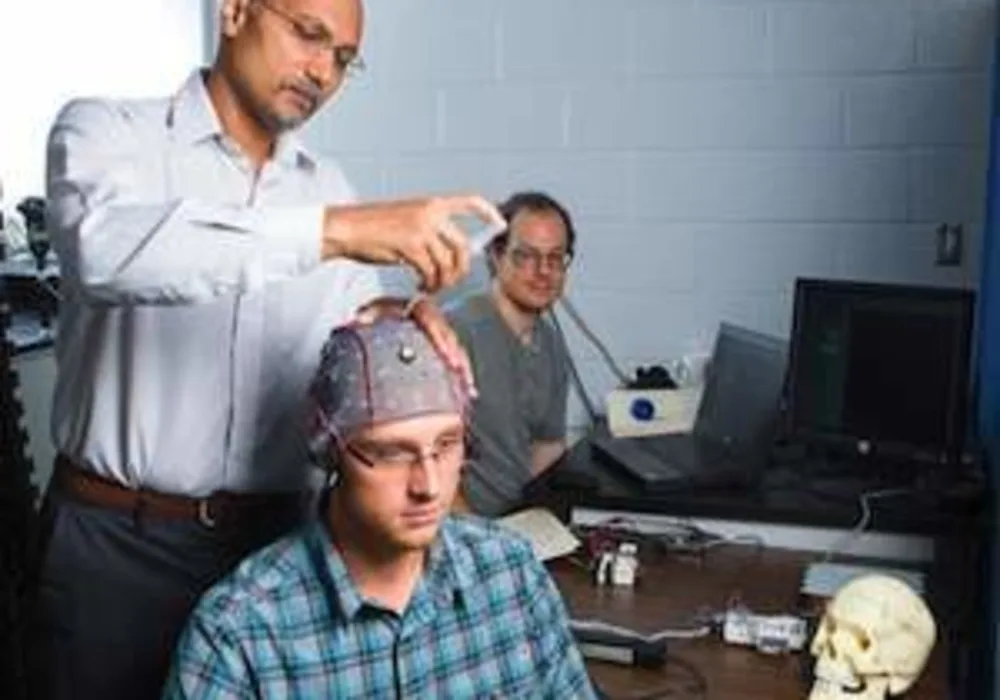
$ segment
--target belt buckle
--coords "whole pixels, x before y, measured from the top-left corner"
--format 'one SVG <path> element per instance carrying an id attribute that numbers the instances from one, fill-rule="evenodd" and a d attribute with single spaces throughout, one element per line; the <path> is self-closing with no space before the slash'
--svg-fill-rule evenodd
<path id="1" fill-rule="evenodd" d="M 211 498 L 206 498 L 198 501 L 197 506 L 197 520 L 200 524 L 209 529 L 214 529 L 217 525 L 217 521 L 211 512 Z"/>

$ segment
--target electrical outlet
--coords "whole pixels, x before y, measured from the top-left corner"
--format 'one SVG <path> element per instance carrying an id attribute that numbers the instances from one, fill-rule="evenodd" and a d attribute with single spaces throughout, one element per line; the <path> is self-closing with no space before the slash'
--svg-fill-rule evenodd
<path id="1" fill-rule="evenodd" d="M 960 266 L 962 262 L 964 238 L 964 224 L 954 224 L 942 223 L 936 229 L 936 266 Z"/>

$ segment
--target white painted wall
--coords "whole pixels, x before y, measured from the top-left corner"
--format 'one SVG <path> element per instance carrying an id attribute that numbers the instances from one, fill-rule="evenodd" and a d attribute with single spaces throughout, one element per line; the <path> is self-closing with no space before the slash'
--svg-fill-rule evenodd
<path id="1" fill-rule="evenodd" d="M 309 126 L 307 138 L 316 149 L 340 160 L 364 196 L 381 197 L 472 188 L 497 199 L 520 187 L 544 187 L 570 204 L 581 234 L 569 292 L 589 322 L 626 369 L 705 347 L 723 318 L 778 335 L 788 333 L 792 284 L 797 274 L 974 286 L 978 268 L 978 225 L 983 207 L 988 88 L 996 0 L 572 0 L 370 0 L 364 53 L 370 68 Z M 0 25 L 15 11 L 41 26 L 56 27 L 63 74 L 44 74 L 60 97 L 77 92 L 164 92 L 196 61 L 206 40 L 199 27 L 213 0 L 152 1 L 100 0 L 134 32 L 116 32 L 105 42 L 78 30 L 94 3 L 50 2 L 0 8 Z M 933 265 L 934 229 L 942 221 L 967 224 L 969 256 L 959 269 Z M 576 333 L 571 342 L 593 397 L 599 401 L 615 380 Z M 16 35 L 0 45 L 7 66 L 40 50 Z M 49 95 L 32 111 L 36 134 L 56 97 Z M 53 5 L 60 6 L 59 21 L 40 22 Z M 571 423 L 580 425 L 583 411 L 574 401 Z"/>
<path id="2" fill-rule="evenodd" d="M 0 3 L 0 56 L 2 96 L 0 100 L 0 179 L 4 184 L 8 205 L 28 195 L 44 194 L 45 137 L 59 107 L 70 98 L 83 95 L 116 94 L 139 97 L 160 94 L 174 88 L 203 54 L 203 0 L 34 0 L 27 2 L 9 0 Z"/>
<path id="3" fill-rule="evenodd" d="M 579 255 L 571 273 L 571 297 L 626 370 L 707 346 L 720 319 L 781 335 L 788 334 L 793 277 L 808 275 L 975 286 L 979 222 L 982 213 L 994 0 L 576 0 L 397 0 L 370 2 L 364 53 L 371 68 L 308 128 L 313 146 L 340 159 L 363 194 L 377 198 L 434 191 L 478 189 L 497 199 L 521 187 L 544 187 L 569 204 L 579 223 Z M 967 263 L 958 269 L 934 267 L 934 228 L 942 222 L 964 223 L 971 233 Z M 578 335 L 571 342 L 593 397 L 599 401 L 615 380 Z M 584 419 L 578 404 L 570 416 L 576 426 Z"/>
<path id="4" fill-rule="evenodd" d="M 71 97 L 112 94 L 137 97 L 163 94 L 174 89 L 204 56 L 204 0 L 35 0 L 28 2 L 0 1 L 0 55 L 2 96 L 0 100 L 0 182 L 3 186 L 0 206 L 9 213 L 22 197 L 44 193 L 45 139 L 58 109 Z M 29 449 L 37 468 L 36 482 L 43 484 L 50 472 L 53 454 L 48 425 L 55 368 L 51 353 L 42 352 L 19 358 L 14 365 L 20 374 L 22 399 L 26 410 L 24 422 L 29 432 Z"/>

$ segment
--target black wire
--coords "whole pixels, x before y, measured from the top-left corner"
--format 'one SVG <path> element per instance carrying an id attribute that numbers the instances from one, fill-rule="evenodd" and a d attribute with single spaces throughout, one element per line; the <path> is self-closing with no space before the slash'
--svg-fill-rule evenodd
<path id="1" fill-rule="evenodd" d="M 668 655 L 667 660 L 668 665 L 672 664 L 684 669 L 688 673 L 692 680 L 692 684 L 685 688 L 686 691 L 693 692 L 699 697 L 703 698 L 707 697 L 707 693 L 708 687 L 707 680 L 698 667 L 692 663 L 685 660 L 679 657 Z"/>
<path id="2" fill-rule="evenodd" d="M 675 698 L 707 698 L 707 680 L 697 666 L 679 657 L 668 655 L 666 659 L 667 667 L 671 666 L 683 669 L 688 674 L 688 683 L 678 689 L 678 681 L 672 681 L 652 690 L 626 696 L 623 700 L 661 700 Z M 677 695 L 678 691 L 684 695 Z"/>
<path id="3" fill-rule="evenodd" d="M 590 420 L 591 427 L 595 426 L 598 420 L 598 414 L 589 396 L 583 383 L 576 364 L 571 352 L 564 332 L 553 308 L 549 311 L 549 315 L 560 338 L 569 366 L 571 376 L 587 412 Z"/>

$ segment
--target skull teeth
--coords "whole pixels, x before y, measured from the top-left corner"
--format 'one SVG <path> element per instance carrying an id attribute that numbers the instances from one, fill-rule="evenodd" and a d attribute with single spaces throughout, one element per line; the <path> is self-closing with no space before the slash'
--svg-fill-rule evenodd
<path id="1" fill-rule="evenodd" d="M 828 690 L 835 689 L 852 693 L 856 693 L 864 690 L 865 686 L 863 679 L 846 676 L 837 676 L 833 677 L 825 674 L 823 675 L 816 675 L 815 682 L 818 685 L 822 685 Z"/>

